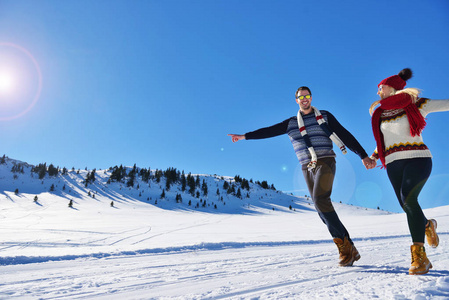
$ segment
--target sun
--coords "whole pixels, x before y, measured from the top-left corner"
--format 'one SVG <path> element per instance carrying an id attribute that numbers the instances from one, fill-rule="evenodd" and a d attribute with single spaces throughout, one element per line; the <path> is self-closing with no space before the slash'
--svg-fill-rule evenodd
<path id="1" fill-rule="evenodd" d="M 0 121 L 7 121 L 18 118 L 24 115 L 33 108 L 39 99 L 42 87 L 42 76 L 38 62 L 28 50 L 18 45 L 6 42 L 0 42 Z"/>
<path id="2" fill-rule="evenodd" d="M 6 94 L 12 92 L 14 88 L 14 76 L 10 73 L 6 71 L 0 70 L 0 93 L 2 94 Z"/>

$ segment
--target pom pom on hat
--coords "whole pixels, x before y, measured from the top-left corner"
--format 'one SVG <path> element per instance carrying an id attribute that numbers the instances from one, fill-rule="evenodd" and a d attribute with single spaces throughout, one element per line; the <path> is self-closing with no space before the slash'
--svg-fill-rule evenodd
<path id="1" fill-rule="evenodd" d="M 396 90 L 403 90 L 406 85 L 406 81 L 409 80 L 412 76 L 413 74 L 410 68 L 405 68 L 398 73 L 398 75 L 394 75 L 387 78 L 381 81 L 378 85 L 378 87 L 381 85 L 386 85 L 390 86 Z"/>
<path id="2" fill-rule="evenodd" d="M 398 73 L 398 77 L 399 75 L 404 81 L 408 81 L 411 77 L 412 79 L 413 74 L 412 70 L 410 68 L 406 68 L 402 70 Z"/>

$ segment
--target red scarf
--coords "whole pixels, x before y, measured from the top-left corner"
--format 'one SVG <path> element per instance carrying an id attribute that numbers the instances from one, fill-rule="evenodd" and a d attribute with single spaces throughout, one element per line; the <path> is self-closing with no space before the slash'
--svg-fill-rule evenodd
<path id="1" fill-rule="evenodd" d="M 377 150 L 380 161 L 381 160 L 383 167 L 386 167 L 385 160 L 385 148 L 383 135 L 380 129 L 381 119 L 381 115 L 384 110 L 400 109 L 404 109 L 409 122 L 410 128 L 410 132 L 411 136 L 420 135 L 426 124 L 426 122 L 424 118 L 421 114 L 417 106 L 413 103 L 412 98 L 409 94 L 404 93 L 401 93 L 388 97 L 380 101 L 380 106 L 374 112 L 372 116 L 372 127 L 377 146 Z"/>

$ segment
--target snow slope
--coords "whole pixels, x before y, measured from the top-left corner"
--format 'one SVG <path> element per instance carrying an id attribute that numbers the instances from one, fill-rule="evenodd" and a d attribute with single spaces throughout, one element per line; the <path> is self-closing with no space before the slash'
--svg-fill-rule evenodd
<path id="1" fill-rule="evenodd" d="M 223 189 L 224 180 L 239 186 L 231 178 L 212 175 L 198 176 L 207 183 L 209 193 L 198 198 L 182 191 L 180 185 L 174 185 L 167 191 L 165 200 L 160 198 L 165 178 L 157 184 L 153 179 L 146 183 L 139 177 L 131 188 L 120 182 L 107 183 L 111 171 L 97 170 L 95 182 L 86 186 L 83 182 L 89 170 L 69 171 L 67 175 L 38 179 L 36 174 L 31 175 L 31 166 L 10 159 L 0 166 L 0 250 L 0 299 L 358 299 L 449 299 L 449 258 L 445 251 L 448 245 L 449 205 L 426 210 L 426 216 L 437 219 L 440 244 L 438 248 L 425 248 L 434 267 L 426 276 L 407 276 L 410 260 L 410 239 L 404 214 L 396 214 L 335 203 L 337 212 L 349 231 L 362 257 L 353 267 L 338 267 L 338 251 L 308 198 L 294 197 L 250 183 L 249 197 L 237 198 Z M 14 164 L 24 165 L 24 173 L 10 173 Z M 182 194 L 182 203 L 175 203 L 176 194 Z M 195 208 L 195 204 L 206 200 L 208 205 Z M 68 207 L 69 200 L 73 200 L 73 208 Z M 49 193 L 52 184 L 56 189 Z"/>

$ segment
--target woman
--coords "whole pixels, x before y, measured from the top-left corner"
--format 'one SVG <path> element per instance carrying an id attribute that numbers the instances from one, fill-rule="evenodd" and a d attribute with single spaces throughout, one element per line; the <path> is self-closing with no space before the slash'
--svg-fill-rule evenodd
<path id="1" fill-rule="evenodd" d="M 378 94 L 382 100 L 374 102 L 369 109 L 372 116 L 372 126 L 377 148 L 371 158 L 375 160 L 380 159 L 383 167 L 385 167 L 389 178 L 400 204 L 407 216 L 407 220 L 413 243 L 411 247 L 412 259 L 409 275 L 426 274 L 432 266 L 426 255 L 424 244 L 424 236 L 426 236 L 428 244 L 432 247 L 438 247 L 439 241 L 436 231 L 437 223 L 434 219 L 427 220 L 418 202 L 418 196 L 430 175 L 432 167 L 432 156 L 429 149 L 424 143 L 421 133 L 426 124 L 425 117 L 432 112 L 449 110 L 449 100 L 432 100 L 425 98 L 419 98 L 420 90 L 415 88 L 404 89 L 407 80 L 412 77 L 412 71 L 407 68 L 400 71 L 398 75 L 391 76 L 381 81 L 378 86 Z"/>

